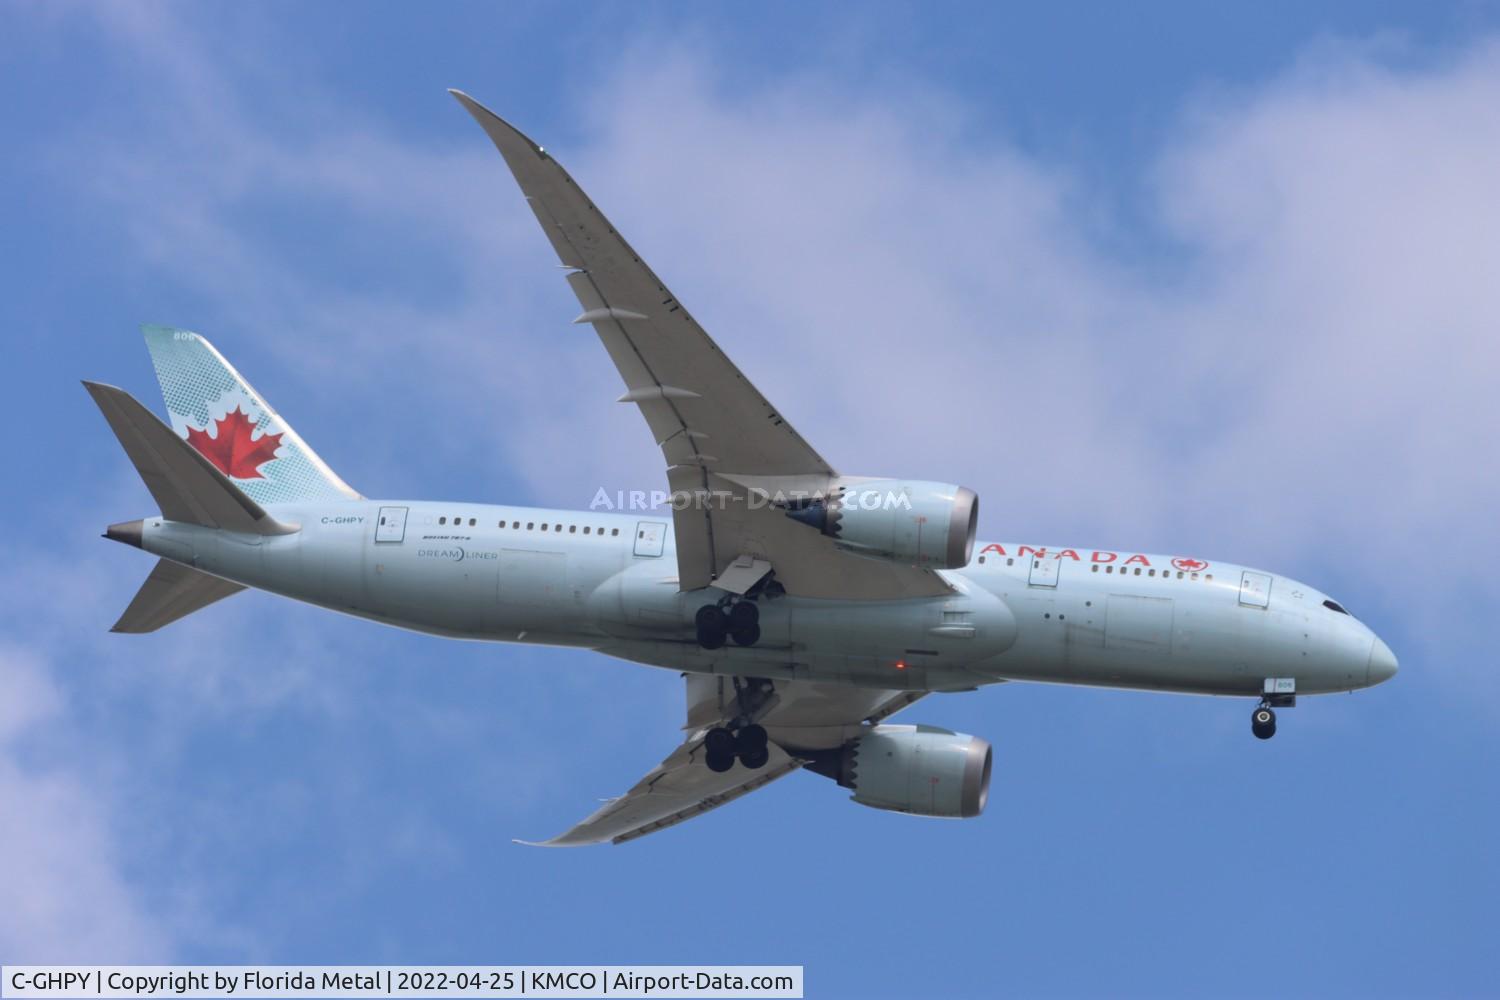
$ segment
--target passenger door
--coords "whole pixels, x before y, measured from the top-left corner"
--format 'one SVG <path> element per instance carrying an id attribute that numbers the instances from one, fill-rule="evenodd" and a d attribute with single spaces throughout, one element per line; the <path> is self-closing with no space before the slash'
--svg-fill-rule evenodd
<path id="1" fill-rule="evenodd" d="M 1049 587 L 1053 588 L 1057 586 L 1059 570 L 1061 560 L 1054 557 L 1042 555 L 1032 555 L 1028 581 L 1029 585 L 1035 587 Z"/>
<path id="2" fill-rule="evenodd" d="M 1250 571 L 1243 571 L 1238 602 L 1243 606 L 1263 608 L 1268 607 L 1272 579 L 1269 575 Z"/>
<path id="3" fill-rule="evenodd" d="M 375 535 L 375 543 L 401 543 L 404 539 L 404 534 L 409 508 L 405 507 L 380 507 Z"/>
<path id="4" fill-rule="evenodd" d="M 666 524 L 662 522 L 644 521 L 638 523 L 634 546 L 634 552 L 635 556 L 659 557 L 663 554 Z"/>

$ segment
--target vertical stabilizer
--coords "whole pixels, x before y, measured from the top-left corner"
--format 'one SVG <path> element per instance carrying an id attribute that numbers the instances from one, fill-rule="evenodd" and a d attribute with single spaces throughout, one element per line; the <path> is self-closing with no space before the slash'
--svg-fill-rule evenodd
<path id="1" fill-rule="evenodd" d="M 142 327 L 169 414 L 172 428 L 250 498 L 260 503 L 320 500 L 359 499 L 360 495 L 341 480 L 206 339 L 190 331 L 150 325 Z"/>

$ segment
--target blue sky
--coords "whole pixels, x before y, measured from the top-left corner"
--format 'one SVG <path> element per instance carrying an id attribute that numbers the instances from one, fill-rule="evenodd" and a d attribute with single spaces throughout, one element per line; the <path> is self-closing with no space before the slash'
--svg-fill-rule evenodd
<path id="1" fill-rule="evenodd" d="M 1500 8 L 1493 4 L 1160 4 L 1106 7 L 543 5 L 192 6 L 9 4 L 0 14 L 6 148 L 0 164 L 10 474 L 0 484 L 11 533 L 0 583 L 0 961 L 805 963 L 809 995 L 1476 995 L 1495 991 L 1500 687 L 1491 634 L 1500 478 L 1492 458 L 1500 367 Z M 686 826 L 623 848 L 541 853 L 509 843 L 560 832 L 666 755 L 682 721 L 678 676 L 580 653 L 455 643 L 396 632 L 251 593 L 145 638 L 107 635 L 150 561 L 96 537 L 106 523 L 149 513 L 151 503 L 76 380 L 110 380 L 159 405 L 137 323 L 177 324 L 207 333 L 347 481 L 368 495 L 586 506 L 598 489 L 660 488 L 660 458 L 593 337 L 568 324 L 577 308 L 499 158 L 444 88 L 463 87 L 556 153 L 743 369 L 841 469 L 962 481 L 982 494 L 984 538 L 1195 553 L 1276 569 L 1332 592 L 1387 639 L 1403 661 L 1397 681 L 1366 693 L 1306 700 L 1260 745 L 1239 701 L 1020 685 L 930 699 L 903 717 L 985 735 L 997 748 L 989 809 L 973 823 L 926 822 L 857 808 L 831 783 L 803 774 Z"/>

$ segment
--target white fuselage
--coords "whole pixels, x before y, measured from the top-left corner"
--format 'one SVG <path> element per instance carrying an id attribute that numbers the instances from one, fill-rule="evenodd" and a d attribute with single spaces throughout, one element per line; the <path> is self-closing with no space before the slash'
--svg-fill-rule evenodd
<path id="1" fill-rule="evenodd" d="M 360 501 L 268 507 L 273 517 L 300 530 L 276 536 L 237 534 L 149 517 L 144 523 L 142 548 L 225 579 L 390 625 L 459 638 L 585 647 L 633 661 L 686 671 L 920 690 L 959 690 L 1009 679 L 1229 695 L 1259 695 L 1267 678 L 1293 679 L 1298 695 L 1353 690 L 1385 679 L 1370 672 L 1383 647 L 1363 623 L 1325 605 L 1326 595 L 1294 580 L 1238 566 L 1127 552 L 981 543 L 967 568 L 940 572 L 956 592 L 942 597 L 864 602 L 804 599 L 785 595 L 760 599 L 761 639 L 752 647 L 701 648 L 694 639 L 693 613 L 724 595 L 719 590 L 679 591 L 670 517 L 420 501 Z"/>

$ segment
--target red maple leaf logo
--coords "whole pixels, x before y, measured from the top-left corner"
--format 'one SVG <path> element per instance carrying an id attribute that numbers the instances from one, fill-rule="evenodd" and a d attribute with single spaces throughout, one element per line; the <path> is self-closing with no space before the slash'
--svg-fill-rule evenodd
<path id="1" fill-rule="evenodd" d="M 205 431 L 189 427 L 187 434 L 187 441 L 221 471 L 232 478 L 241 479 L 263 478 L 258 470 L 259 466 L 275 458 L 283 434 L 264 434 L 258 438 L 251 438 L 255 426 L 237 404 L 235 409 L 215 423 L 215 436 L 211 436 Z"/>
<path id="2" fill-rule="evenodd" d="M 1208 568 L 1208 563 L 1197 559 L 1196 558 L 1176 558 L 1172 560 L 1172 565 L 1179 570 L 1186 571 L 1196 571 Z"/>

